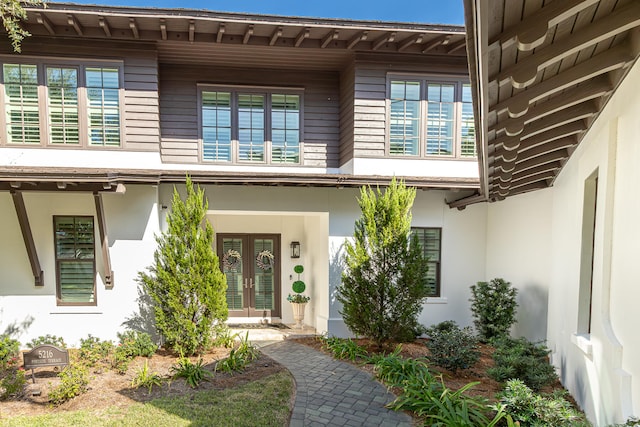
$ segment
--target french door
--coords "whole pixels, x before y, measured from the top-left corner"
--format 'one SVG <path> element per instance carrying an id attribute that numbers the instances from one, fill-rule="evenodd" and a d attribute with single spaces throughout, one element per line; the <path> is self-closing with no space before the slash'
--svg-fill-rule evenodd
<path id="1" fill-rule="evenodd" d="M 226 297 L 230 317 L 280 317 L 280 234 L 236 234 L 218 233 L 217 238 L 217 251 L 221 264 L 221 268 L 227 279 L 227 290 Z"/>

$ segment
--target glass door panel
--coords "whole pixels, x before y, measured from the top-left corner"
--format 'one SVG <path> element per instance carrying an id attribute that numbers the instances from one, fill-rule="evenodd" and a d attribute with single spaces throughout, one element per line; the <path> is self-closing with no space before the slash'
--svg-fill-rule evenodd
<path id="1" fill-rule="evenodd" d="M 227 277 L 227 301 L 230 317 L 280 317 L 280 235 L 270 234 L 217 234 L 217 246 L 222 270 Z"/>

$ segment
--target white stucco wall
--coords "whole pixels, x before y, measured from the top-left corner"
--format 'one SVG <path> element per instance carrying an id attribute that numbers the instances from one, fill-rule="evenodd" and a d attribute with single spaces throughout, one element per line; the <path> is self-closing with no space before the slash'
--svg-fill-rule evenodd
<path id="1" fill-rule="evenodd" d="M 19 327 L 19 331 L 13 335 L 24 343 L 35 337 L 46 334 L 63 336 L 69 345 L 77 345 L 79 340 L 90 334 L 106 339 L 116 339 L 116 332 L 125 329 L 121 324 L 138 312 L 136 277 L 138 272 L 150 263 L 155 245 L 153 235 L 158 229 L 158 217 L 156 207 L 156 191 L 153 186 L 128 186 L 126 195 L 108 194 L 103 195 L 104 207 L 108 233 L 110 240 L 110 252 L 115 281 L 112 289 L 106 288 L 100 275 L 104 271 L 96 219 L 94 225 L 96 236 L 96 292 L 97 306 L 73 307 L 56 305 L 56 283 L 53 226 L 53 215 L 96 215 L 93 194 L 67 193 L 46 193 L 24 192 L 24 199 L 40 263 L 44 273 L 45 284 L 42 288 L 35 285 L 11 196 L 7 193 L 0 194 L 0 233 L 3 237 L 0 247 L 0 290 L 0 331 L 4 332 L 13 325 Z"/>
<path id="2" fill-rule="evenodd" d="M 640 85 L 640 64 L 636 64 L 563 169 L 551 189 L 514 197 L 488 206 L 487 249 L 487 277 L 501 276 L 510 280 L 520 288 L 520 312 L 515 334 L 538 338 L 541 319 L 536 321 L 536 314 L 544 311 L 545 295 L 548 291 L 547 337 L 553 361 L 563 382 L 596 427 L 625 421 L 631 415 L 640 416 L 640 342 L 638 338 L 640 289 L 637 267 L 640 250 L 640 199 L 637 195 L 640 181 L 640 145 L 637 140 L 640 133 L 640 100 L 637 89 Z M 581 310 L 589 314 L 588 301 L 579 302 L 582 246 L 592 244 L 587 238 L 583 243 L 583 213 L 585 181 L 597 171 L 598 175 L 593 257 L 591 331 L 580 330 L 578 319 Z M 588 259 L 585 264 L 588 272 L 590 267 Z"/>
<path id="3" fill-rule="evenodd" d="M 518 195 L 498 203 L 488 204 L 486 267 L 486 280 L 502 278 L 510 282 L 518 291 L 518 309 L 515 323 L 511 335 L 518 337 L 522 336 L 534 341 L 544 341 L 547 335 L 547 309 L 550 274 L 549 268 L 551 260 L 551 219 L 552 191 L 550 189 Z"/>

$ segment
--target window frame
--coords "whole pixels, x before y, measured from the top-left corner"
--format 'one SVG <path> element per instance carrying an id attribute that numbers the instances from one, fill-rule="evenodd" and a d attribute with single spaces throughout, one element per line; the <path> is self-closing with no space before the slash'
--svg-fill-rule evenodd
<path id="1" fill-rule="evenodd" d="M 53 225 L 54 243 L 54 257 L 56 280 L 56 306 L 97 306 L 97 302 L 98 298 L 97 293 L 97 282 L 96 277 L 97 273 L 96 260 L 96 240 L 95 217 L 91 215 L 53 215 L 52 221 Z M 69 259 L 59 259 L 57 248 L 58 239 L 56 225 L 56 219 L 64 217 L 79 218 L 91 218 L 93 231 L 93 256 L 91 264 L 93 271 L 93 301 L 89 302 L 66 302 L 62 300 L 61 271 L 60 264 L 68 261 L 77 260 L 77 258 Z M 84 262 L 89 263 L 89 261 Z"/>
<path id="2" fill-rule="evenodd" d="M 207 84 L 197 83 L 198 161 L 202 164 L 281 167 L 296 167 L 304 164 L 304 88 L 292 87 L 252 86 Z M 204 160 L 203 116 L 202 112 L 203 102 L 203 92 L 228 92 L 230 96 L 231 122 L 231 160 L 227 161 L 221 160 Z M 299 96 L 300 109 L 299 114 L 299 157 L 298 162 L 293 163 L 283 162 L 273 162 L 272 153 L 272 98 L 273 94 L 294 95 Z M 240 152 L 239 131 L 239 115 L 238 96 L 245 95 L 264 95 L 264 161 L 241 160 L 239 156 Z"/>
<path id="3" fill-rule="evenodd" d="M 432 263 L 436 265 L 436 277 L 435 294 L 427 296 L 429 298 L 442 298 L 442 282 L 441 278 L 442 264 L 442 246 L 443 234 L 442 227 L 415 226 L 411 226 L 411 238 L 413 238 L 413 234 L 414 230 L 438 230 L 439 234 L 438 244 L 438 248 L 439 260 L 437 261 L 428 260 L 427 263 L 430 264 Z M 425 249 L 421 246 L 420 246 L 424 256 Z"/>
<path id="4" fill-rule="evenodd" d="M 385 158 L 410 159 L 429 159 L 477 161 L 477 156 L 462 156 L 462 128 L 463 86 L 471 84 L 466 76 L 427 75 L 404 73 L 388 73 L 386 79 L 386 102 L 385 151 Z M 419 141 L 418 154 L 391 154 L 391 86 L 393 81 L 412 82 L 420 82 L 419 128 L 418 137 Z M 428 109 L 427 91 L 429 84 L 455 85 L 454 94 L 453 141 L 452 154 L 441 155 L 435 154 L 427 154 L 427 131 Z"/>
<path id="5" fill-rule="evenodd" d="M 125 129 L 126 131 L 125 116 L 124 62 L 119 60 L 81 59 L 61 59 L 46 57 L 0 55 L 0 146 L 7 147 L 19 147 L 71 149 L 121 150 L 126 148 Z M 6 117 L 5 99 L 6 95 L 4 79 L 4 64 L 14 64 L 35 65 L 37 69 L 39 122 L 40 126 L 40 144 L 8 143 L 8 131 Z M 88 97 L 86 82 L 86 68 L 118 68 L 118 99 L 120 142 L 117 146 L 101 145 L 91 145 L 89 136 Z M 55 144 L 50 142 L 50 112 L 47 79 L 47 70 L 49 68 L 74 68 L 78 70 L 78 122 L 79 144 Z"/>

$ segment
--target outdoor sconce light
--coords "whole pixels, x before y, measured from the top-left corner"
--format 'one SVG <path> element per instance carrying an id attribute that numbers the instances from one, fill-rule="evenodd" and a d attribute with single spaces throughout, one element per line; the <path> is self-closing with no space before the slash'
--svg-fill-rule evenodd
<path id="1" fill-rule="evenodd" d="M 291 251 L 291 258 L 300 258 L 300 242 L 296 241 L 292 241 L 290 245 Z"/>

